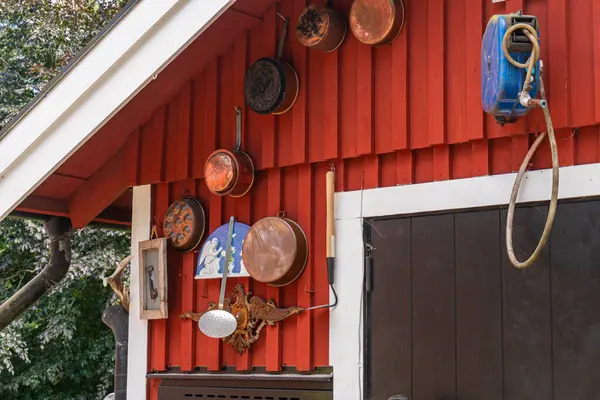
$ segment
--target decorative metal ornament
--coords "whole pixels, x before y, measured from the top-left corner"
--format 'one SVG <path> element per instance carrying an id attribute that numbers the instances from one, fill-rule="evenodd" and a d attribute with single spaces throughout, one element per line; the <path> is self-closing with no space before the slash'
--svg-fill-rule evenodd
<path id="1" fill-rule="evenodd" d="M 235 286 L 233 294 L 233 301 L 229 298 L 224 299 L 223 310 L 230 312 L 235 318 L 237 322 L 237 326 L 234 332 L 222 340 L 226 343 L 229 344 L 241 355 L 251 347 L 251 345 L 257 341 L 262 330 L 267 325 L 272 325 L 300 312 L 305 311 L 305 309 L 297 306 L 286 308 L 277 308 L 273 301 L 266 301 L 256 296 L 250 297 L 251 293 L 246 293 L 243 285 L 239 284 Z M 207 313 L 216 311 L 217 303 L 211 302 L 207 310 L 203 312 L 199 313 L 186 312 L 180 315 L 180 318 L 198 321 Z"/>
<path id="2" fill-rule="evenodd" d="M 175 249 L 183 251 L 192 251 L 199 245 L 205 231 L 206 217 L 203 207 L 197 199 L 190 197 L 186 197 L 176 201 L 170 205 L 166 212 L 163 224 L 163 229 L 164 235 Z"/>

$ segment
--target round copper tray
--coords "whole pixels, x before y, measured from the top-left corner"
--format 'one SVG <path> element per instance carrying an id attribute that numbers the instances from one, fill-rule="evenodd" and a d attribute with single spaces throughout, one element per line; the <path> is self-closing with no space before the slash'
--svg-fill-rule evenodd
<path id="1" fill-rule="evenodd" d="M 308 244 L 306 236 L 300 226 L 295 222 L 289 219 L 281 217 L 266 217 L 255 223 L 248 232 L 244 240 L 242 250 L 242 258 L 246 269 L 252 278 L 260 282 L 276 287 L 288 285 L 297 279 L 305 268 L 308 258 Z"/>
<path id="2" fill-rule="evenodd" d="M 170 244 L 176 249 L 186 251 L 190 251 L 196 248 L 199 244 L 204 234 L 206 220 L 204 210 L 200 203 L 197 199 L 185 197 L 187 198 L 176 201 L 170 205 L 165 214 L 163 225 L 164 236 L 168 239 Z"/>
<path id="3" fill-rule="evenodd" d="M 362 43 L 373 46 L 381 46 L 391 43 L 400 33 L 404 27 L 405 19 L 405 12 L 404 5 L 402 0 L 354 0 L 350 10 L 349 21 L 353 35 Z"/>

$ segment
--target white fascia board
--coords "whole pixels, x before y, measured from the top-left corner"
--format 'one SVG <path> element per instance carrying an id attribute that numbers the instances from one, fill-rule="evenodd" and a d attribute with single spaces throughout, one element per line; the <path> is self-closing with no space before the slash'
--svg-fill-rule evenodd
<path id="1" fill-rule="evenodd" d="M 140 2 L 92 48 L 54 88 L 14 126 L 0 142 L 0 221 L 9 213 L 48 176 L 79 148 L 187 46 L 236 0 L 147 0 Z"/>

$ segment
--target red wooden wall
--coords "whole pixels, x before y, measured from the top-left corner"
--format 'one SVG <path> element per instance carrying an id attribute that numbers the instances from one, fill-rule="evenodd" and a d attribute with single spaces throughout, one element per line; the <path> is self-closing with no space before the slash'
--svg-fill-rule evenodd
<path id="1" fill-rule="evenodd" d="M 243 79 L 246 68 L 259 57 L 274 54 L 281 23 L 273 8 L 268 9 L 259 25 L 239 36 L 234 45 L 213 61 L 195 79 L 182 87 L 174 100 L 155 111 L 150 122 L 138 129 L 138 180 L 139 184 L 154 183 L 154 215 L 160 223 L 168 205 L 188 189 L 200 197 L 209 217 L 209 232 L 227 221 L 231 214 L 248 224 L 283 209 L 304 228 L 310 240 L 310 264 L 298 282 L 280 289 L 266 288 L 247 279 L 240 280 L 257 295 L 274 298 L 280 306 L 321 304 L 328 300 L 324 254 L 325 208 L 324 191 L 326 171 L 335 163 L 338 191 L 426 182 L 516 171 L 536 132 L 545 129 L 540 110 L 514 125 L 502 128 L 480 110 L 480 44 L 486 22 L 492 14 L 522 9 L 541 18 L 542 50 L 550 108 L 558 134 L 561 166 L 600 162 L 600 2 L 593 0 L 511 0 L 493 5 L 491 0 L 406 0 L 407 24 L 399 38 L 392 45 L 376 49 L 359 44 L 350 33 L 339 50 L 328 54 L 309 51 L 298 44 L 290 31 L 284 57 L 296 67 L 302 84 L 299 99 L 291 111 L 279 117 L 260 116 L 244 108 L 243 147 L 254 160 L 258 170 L 251 194 L 238 200 L 211 196 L 202 181 L 204 161 L 215 148 L 235 146 L 235 106 L 243 106 Z M 185 372 L 201 366 L 215 371 L 224 366 L 235 366 L 239 371 L 262 365 L 272 372 L 291 365 L 302 371 L 328 365 L 328 312 L 321 311 L 291 319 L 273 328 L 269 328 L 248 354 L 238 357 L 231 348 L 203 336 L 192 322 L 179 320 L 180 311 L 203 311 L 209 301 L 218 300 L 219 281 L 194 281 L 195 254 L 169 254 L 169 320 L 150 322 L 150 371 L 161 371 L 178 366 Z M 305 0 L 285 0 L 275 7 L 294 21 L 305 4 Z M 542 146 L 531 168 L 550 168 L 549 147 Z M 352 0 L 340 0 L 334 3 L 347 12 Z"/>

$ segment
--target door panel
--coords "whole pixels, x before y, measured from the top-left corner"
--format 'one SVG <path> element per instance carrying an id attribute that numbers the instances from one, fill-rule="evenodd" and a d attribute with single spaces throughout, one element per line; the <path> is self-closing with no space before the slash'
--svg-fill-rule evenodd
<path id="1" fill-rule="evenodd" d="M 413 400 L 438 399 L 454 399 L 456 391 L 455 378 L 455 337 L 454 292 L 455 288 L 454 273 L 454 247 L 453 238 L 454 220 L 452 215 L 418 217 L 412 219 L 412 269 L 413 293 L 412 297 L 413 347 Z"/>
<path id="2" fill-rule="evenodd" d="M 371 237 L 373 249 L 377 256 L 387 260 L 384 271 L 373 271 L 373 291 L 370 297 L 370 305 L 373 310 L 378 310 L 370 314 L 372 328 L 377 331 L 376 340 L 371 343 L 371 358 L 378 361 L 371 366 L 372 386 L 377 388 L 377 398 L 387 399 L 394 394 L 403 393 L 411 393 L 412 381 L 411 304 L 410 248 L 410 219 L 380 221 L 371 231 Z"/>
<path id="3" fill-rule="evenodd" d="M 503 331 L 504 377 L 504 399 L 510 400 L 552 399 L 551 340 L 551 324 L 549 266 L 548 244 L 538 260 L 529 268 L 519 270 L 513 267 L 506 254 L 505 244 L 505 230 L 506 212 L 502 211 L 502 244 Z M 548 211 L 548 207 L 527 207 L 516 211 L 513 232 L 514 251 L 519 260 L 525 260 L 533 251 L 541 235 Z"/>
<path id="4" fill-rule="evenodd" d="M 556 226 L 551 237 L 550 249 L 552 297 L 554 381 L 555 400 L 590 400 L 600 398 L 600 244 L 600 208 L 598 203 L 587 202 L 563 205 L 556 217 Z"/>
<path id="5" fill-rule="evenodd" d="M 502 348 L 501 259 L 499 210 L 456 214 L 455 223 L 457 338 L 457 376 L 458 398 L 464 400 L 502 400 Z"/>
<path id="6" fill-rule="evenodd" d="M 373 221 L 370 229 L 373 263 L 373 291 L 367 295 L 367 376 L 370 400 L 388 400 L 392 395 L 403 394 L 414 400 L 546 400 L 600 400 L 600 265 L 600 200 L 563 203 L 559 205 L 551 237 L 539 260 L 531 268 L 520 270 L 513 267 L 506 256 L 505 241 L 506 210 L 484 210 Z M 514 235 L 515 252 L 522 261 L 531 254 L 537 244 L 546 219 L 547 207 L 527 206 L 518 208 L 515 218 Z"/>

